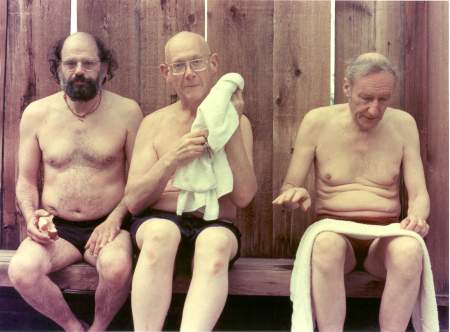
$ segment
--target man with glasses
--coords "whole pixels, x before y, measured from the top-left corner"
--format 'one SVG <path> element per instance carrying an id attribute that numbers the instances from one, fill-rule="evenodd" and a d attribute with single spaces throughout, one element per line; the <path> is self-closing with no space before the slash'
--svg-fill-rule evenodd
<path id="1" fill-rule="evenodd" d="M 31 306 L 60 325 L 65 331 L 84 331 L 87 325 L 79 321 L 66 303 L 60 290 L 49 278 L 47 274 L 83 259 L 97 268 L 99 280 L 95 295 L 95 317 L 90 329 L 94 331 L 105 330 L 128 296 L 131 276 L 131 243 L 129 233 L 123 230 L 127 212 L 123 199 L 127 170 L 138 126 L 142 118 L 142 113 L 136 102 L 102 89 L 102 85 L 112 77 L 117 65 L 111 51 L 97 38 L 85 33 L 76 33 L 56 43 L 49 59 L 51 72 L 61 87 L 62 91 L 31 103 L 25 110 L 20 123 L 19 170 L 16 188 L 17 200 L 27 225 L 27 238 L 22 242 L 10 264 L 9 276 L 16 289 Z M 55 240 L 41 225 L 41 221 L 52 218 L 59 236 Z M 43 176 L 41 196 L 38 189 L 40 172 Z"/>
<path id="2" fill-rule="evenodd" d="M 193 273 L 182 316 L 181 331 L 205 331 L 212 330 L 224 306 L 228 292 L 228 268 L 238 258 L 240 233 L 231 221 L 235 219 L 237 207 L 244 207 L 250 202 L 256 191 L 256 182 L 252 159 L 252 132 L 248 118 L 242 114 L 244 103 L 239 89 L 232 97 L 232 101 L 239 115 L 239 126 L 226 145 L 225 150 L 233 175 L 233 192 L 219 199 L 219 220 L 203 221 L 201 211 L 176 216 L 178 189 L 171 184 L 176 169 L 207 153 L 207 131 L 190 132 L 198 107 L 213 86 L 218 68 L 218 55 L 210 52 L 209 46 L 201 35 L 189 32 L 181 32 L 172 37 L 167 43 L 165 49 L 165 63 L 160 66 L 161 73 L 178 95 L 179 101 L 151 114 L 144 119 L 138 132 L 126 189 L 125 200 L 130 211 L 134 216 L 130 232 L 140 253 L 133 278 L 132 291 L 132 307 L 135 330 L 161 331 L 170 304 L 175 258 L 186 254 L 190 264 L 193 256 Z"/>

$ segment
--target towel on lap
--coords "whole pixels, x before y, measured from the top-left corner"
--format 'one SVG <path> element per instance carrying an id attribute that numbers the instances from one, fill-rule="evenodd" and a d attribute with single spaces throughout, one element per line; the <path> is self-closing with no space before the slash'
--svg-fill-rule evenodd
<path id="1" fill-rule="evenodd" d="M 208 144 L 210 148 L 210 154 L 206 153 L 177 170 L 172 184 L 180 190 L 177 203 L 177 214 L 180 215 L 184 212 L 191 212 L 204 207 L 203 220 L 216 220 L 219 215 L 219 206 L 218 199 L 233 190 L 233 177 L 224 148 L 226 144 L 239 126 L 239 117 L 230 99 L 237 88 L 244 89 L 244 81 L 242 76 L 236 73 L 228 73 L 221 77 L 197 109 L 197 113 L 191 128 L 191 132 L 208 129 Z"/>
<path id="2" fill-rule="evenodd" d="M 412 231 L 402 229 L 399 223 L 395 223 L 384 226 L 373 225 L 369 225 L 348 221 L 329 219 L 323 219 L 309 226 L 302 238 L 297 251 L 292 274 L 290 289 L 293 306 L 292 324 L 291 331 L 297 331 L 308 332 L 314 330 L 314 323 L 312 314 L 311 271 L 311 257 L 312 249 L 316 236 L 322 232 L 329 231 L 346 235 L 350 237 L 362 239 L 369 239 L 381 237 L 398 236 L 409 236 L 415 238 L 420 243 L 423 250 L 423 268 L 419 293 L 412 315 L 415 331 L 420 332 L 439 331 L 439 325 L 433 278 L 429 256 L 425 243 L 420 235 Z"/>

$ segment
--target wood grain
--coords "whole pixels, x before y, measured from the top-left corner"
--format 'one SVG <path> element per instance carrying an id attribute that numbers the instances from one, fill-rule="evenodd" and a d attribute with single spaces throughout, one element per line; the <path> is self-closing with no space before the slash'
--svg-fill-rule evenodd
<path id="1" fill-rule="evenodd" d="M 2 235 L 4 248 L 16 248 L 19 242 L 25 235 L 25 229 L 24 224 L 16 209 L 15 198 L 16 163 L 18 146 L 18 130 L 21 115 L 27 105 L 31 102 L 55 92 L 59 89 L 57 84 L 51 77 L 46 59 L 49 49 L 58 39 L 66 36 L 69 32 L 70 0 L 55 1 L 47 0 L 31 2 L 24 0 L 8 1 L 8 14 L 6 60 L 6 70 L 4 128 L 3 185 L 3 226 Z"/>

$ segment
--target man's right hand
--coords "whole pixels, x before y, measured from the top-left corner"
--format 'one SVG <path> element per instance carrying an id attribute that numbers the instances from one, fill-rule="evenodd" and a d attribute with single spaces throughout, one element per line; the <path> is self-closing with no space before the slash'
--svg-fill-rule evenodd
<path id="1" fill-rule="evenodd" d="M 286 190 L 282 193 L 272 202 L 274 205 L 278 205 L 286 207 L 292 209 L 296 209 L 301 206 L 303 211 L 307 211 L 311 205 L 311 201 L 310 196 L 307 190 L 303 188 L 297 187 L 293 187 Z"/>
<path id="2" fill-rule="evenodd" d="M 48 211 L 41 209 L 39 209 L 35 211 L 33 216 L 31 220 L 27 221 L 27 235 L 34 241 L 44 245 L 48 244 L 54 241 L 49 237 L 47 233 L 44 233 L 39 230 L 38 226 L 38 222 L 40 217 L 47 217 L 51 215 Z"/>
<path id="3" fill-rule="evenodd" d="M 181 137 L 177 145 L 173 151 L 171 151 L 170 155 L 173 159 L 173 161 L 177 167 L 182 166 L 194 159 L 199 157 L 206 151 L 208 147 L 207 142 L 208 130 L 199 130 L 201 131 L 190 132 Z"/>

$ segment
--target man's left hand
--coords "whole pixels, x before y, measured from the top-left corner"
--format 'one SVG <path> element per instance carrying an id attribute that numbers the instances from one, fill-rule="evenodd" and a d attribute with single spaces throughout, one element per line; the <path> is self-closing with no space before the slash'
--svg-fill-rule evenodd
<path id="1" fill-rule="evenodd" d="M 115 238 L 120 232 L 121 220 L 116 218 L 114 220 L 110 215 L 107 219 L 95 228 L 86 244 L 85 249 L 89 251 L 94 257 L 98 256 L 100 250 Z"/>
<path id="2" fill-rule="evenodd" d="M 411 230 L 414 231 L 424 237 L 428 234 L 430 228 L 426 221 L 426 220 L 423 219 L 414 215 L 408 215 L 407 217 L 402 220 L 400 224 L 403 229 Z"/>
<path id="3" fill-rule="evenodd" d="M 243 97 L 242 90 L 238 89 L 234 92 L 234 93 L 231 98 L 231 101 L 237 112 L 239 117 L 240 118 L 244 112 L 244 105 L 245 105 Z"/>

